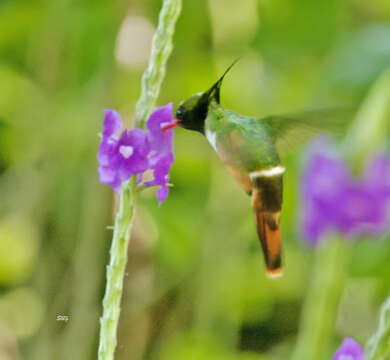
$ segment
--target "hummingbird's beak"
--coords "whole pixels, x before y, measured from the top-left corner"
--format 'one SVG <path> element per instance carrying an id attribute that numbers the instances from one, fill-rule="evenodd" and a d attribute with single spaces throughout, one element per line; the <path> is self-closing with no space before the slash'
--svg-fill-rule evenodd
<path id="1" fill-rule="evenodd" d="M 178 125 L 180 121 L 179 119 L 173 119 L 171 122 L 163 124 L 162 128 L 161 126 L 162 131 L 164 131 L 164 132 L 168 130 L 177 126 L 178 126 Z"/>

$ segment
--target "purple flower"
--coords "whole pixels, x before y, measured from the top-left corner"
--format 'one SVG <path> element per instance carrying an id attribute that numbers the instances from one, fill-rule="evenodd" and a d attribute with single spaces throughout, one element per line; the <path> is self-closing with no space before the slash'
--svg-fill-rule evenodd
<path id="1" fill-rule="evenodd" d="M 119 193 L 122 182 L 127 180 L 134 174 L 139 174 L 148 169 L 148 160 L 149 146 L 146 134 L 142 129 L 135 129 L 131 130 L 125 129 L 119 137 L 119 132 L 122 128 L 122 124 L 120 116 L 116 111 L 110 110 L 105 110 L 105 114 L 101 141 L 98 154 L 98 158 L 99 166 L 98 170 L 100 181 L 105 184 L 112 186 L 115 191 Z"/>
<path id="2" fill-rule="evenodd" d="M 332 360 L 364 360 L 364 351 L 360 344 L 353 339 L 351 338 L 345 338 L 343 342 L 340 347 L 334 355 Z"/>
<path id="3" fill-rule="evenodd" d="M 371 160 L 368 164 L 366 168 L 366 172 L 364 176 L 364 180 L 366 185 L 369 189 L 375 190 L 377 194 L 385 199 L 390 199 L 390 163 L 389 156 L 383 152 Z"/>
<path id="4" fill-rule="evenodd" d="M 157 198 L 160 203 L 165 200 L 168 195 L 169 172 L 172 164 L 174 162 L 173 145 L 173 129 L 162 129 L 173 123 L 172 112 L 173 106 L 171 102 L 165 106 L 156 109 L 150 116 L 146 124 L 148 131 L 148 140 L 150 145 L 149 166 L 153 170 L 154 178 L 153 180 L 145 183 L 145 185 L 160 185 L 160 188 L 157 193 Z"/>
<path id="5" fill-rule="evenodd" d="M 115 191 L 119 193 L 122 182 L 126 181 L 133 175 L 138 175 L 140 180 L 142 173 L 151 168 L 154 173 L 154 179 L 144 185 L 161 185 L 156 195 L 159 203 L 166 199 L 168 192 L 169 171 L 174 160 L 173 149 L 173 129 L 163 130 L 162 127 L 172 122 L 172 103 L 169 104 L 156 109 L 150 116 L 147 122 L 148 132 L 137 128 L 130 130 L 126 129 L 119 135 L 122 125 L 120 116 L 115 110 L 105 110 L 105 112 L 102 135 L 102 139 L 99 147 L 98 158 L 99 165 L 98 170 L 100 181 L 105 184 L 112 186 Z"/>
<path id="6" fill-rule="evenodd" d="M 365 169 L 362 179 L 356 179 L 352 177 L 346 164 L 334 150 L 330 140 L 322 139 L 317 141 L 311 146 L 302 178 L 301 186 L 302 200 L 302 226 L 305 239 L 311 244 L 316 244 L 327 231 L 337 231 L 351 237 L 355 237 L 363 235 L 381 235 L 387 230 L 390 200 L 390 157 L 384 154 L 374 157 Z"/>

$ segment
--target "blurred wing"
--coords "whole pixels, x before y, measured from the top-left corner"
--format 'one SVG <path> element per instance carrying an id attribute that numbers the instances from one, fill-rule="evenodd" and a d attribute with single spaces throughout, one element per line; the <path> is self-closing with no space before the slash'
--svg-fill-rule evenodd
<path id="1" fill-rule="evenodd" d="M 293 150 L 307 141 L 314 136 L 323 133 L 327 133 L 337 137 L 342 135 L 346 132 L 348 125 L 352 119 L 356 111 L 354 108 L 332 108 L 330 109 L 323 109 L 308 111 L 300 113 L 277 116 L 270 116 L 262 119 L 269 127 L 277 149 L 280 155 L 284 155 Z"/>

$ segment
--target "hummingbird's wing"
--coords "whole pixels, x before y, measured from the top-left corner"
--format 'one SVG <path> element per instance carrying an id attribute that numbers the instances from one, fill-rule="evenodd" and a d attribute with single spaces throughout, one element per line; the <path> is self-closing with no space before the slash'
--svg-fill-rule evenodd
<path id="1" fill-rule="evenodd" d="M 330 108 L 326 109 L 321 109 L 303 112 L 301 113 L 271 116 L 261 119 L 269 128 L 276 147 L 280 155 L 284 155 L 303 143 L 315 135 L 321 133 L 327 133 L 336 136 L 341 136 L 346 130 L 348 125 L 356 111 L 354 108 Z"/>

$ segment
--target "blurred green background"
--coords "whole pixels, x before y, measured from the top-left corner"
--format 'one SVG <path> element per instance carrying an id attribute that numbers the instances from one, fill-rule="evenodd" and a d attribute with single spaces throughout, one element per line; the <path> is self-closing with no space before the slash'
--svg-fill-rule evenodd
<path id="1" fill-rule="evenodd" d="M 151 39 L 162 2 L 155 0 L 79 0 L 0 0 L 0 359 L 96 359 L 99 321 L 111 235 L 115 202 L 112 190 L 98 182 L 96 156 L 104 108 L 118 109 L 130 127 L 140 89 L 140 78 L 148 59 Z M 262 256 L 254 228 L 249 198 L 229 176 L 203 137 L 178 128 L 175 132 L 175 161 L 171 178 L 174 185 L 167 201 L 160 208 L 151 189 L 140 198 L 130 249 L 116 359 L 197 360 L 231 359 L 258 360 L 289 358 L 295 342 L 302 303 L 312 270 L 312 251 L 303 244 L 299 235 L 299 177 L 301 162 L 299 149 L 282 160 L 286 167 L 283 223 L 285 277 L 275 282 L 264 276 Z M 175 45 L 159 100 L 160 105 L 172 101 L 176 104 L 194 93 L 207 89 L 236 57 L 243 57 L 225 80 L 221 102 L 228 108 L 244 114 L 257 116 L 339 104 L 354 104 L 362 100 L 377 77 L 390 63 L 390 2 L 386 0 L 207 0 L 185 0 L 175 36 Z M 348 279 L 339 309 L 333 350 L 344 336 L 353 336 L 363 343 L 376 326 L 377 309 L 390 288 L 390 241 L 362 241 L 353 245 L 353 252 L 348 269 Z M 69 321 L 61 321 L 57 316 L 67 316 Z"/>

